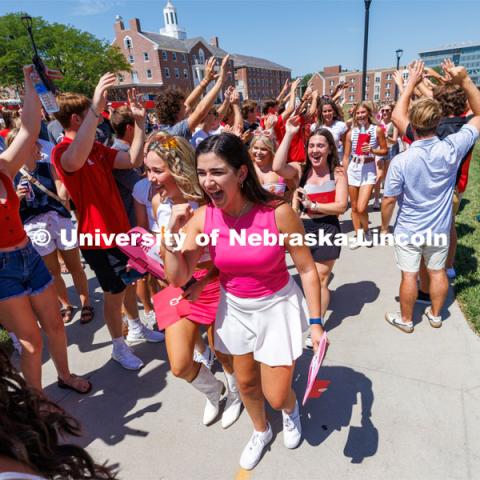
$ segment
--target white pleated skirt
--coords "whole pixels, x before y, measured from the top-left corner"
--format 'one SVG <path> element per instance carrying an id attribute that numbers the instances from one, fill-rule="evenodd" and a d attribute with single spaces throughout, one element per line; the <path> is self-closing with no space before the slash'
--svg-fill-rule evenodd
<path id="1" fill-rule="evenodd" d="M 224 354 L 239 355 L 252 353 L 256 361 L 272 366 L 291 365 L 303 352 L 303 334 L 308 328 L 308 311 L 306 301 L 300 289 L 291 276 L 289 282 L 279 291 L 269 296 L 258 298 L 243 298 L 232 295 L 221 288 L 220 301 L 216 317 L 214 340 L 216 349 Z"/>

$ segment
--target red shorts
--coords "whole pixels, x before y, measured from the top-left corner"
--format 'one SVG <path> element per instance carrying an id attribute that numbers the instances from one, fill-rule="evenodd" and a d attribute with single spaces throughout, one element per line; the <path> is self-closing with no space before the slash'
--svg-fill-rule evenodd
<path id="1" fill-rule="evenodd" d="M 188 317 L 188 319 L 196 323 L 204 325 L 210 325 L 214 323 L 220 298 L 220 283 L 218 278 L 206 285 L 198 299 L 194 302 L 190 302 L 191 313 Z M 198 270 L 194 272 L 193 277 L 198 280 L 204 277 L 209 272 L 206 270 Z"/>

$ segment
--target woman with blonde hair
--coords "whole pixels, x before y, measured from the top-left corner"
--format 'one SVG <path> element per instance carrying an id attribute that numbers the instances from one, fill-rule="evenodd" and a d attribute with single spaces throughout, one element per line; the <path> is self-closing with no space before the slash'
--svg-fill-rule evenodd
<path id="1" fill-rule="evenodd" d="M 172 373 L 190 383 L 207 397 L 203 420 L 204 426 L 212 423 L 218 415 L 220 400 L 225 390 L 224 384 L 216 378 L 206 366 L 192 358 L 199 335 L 200 326 L 206 326 L 213 349 L 213 328 L 220 296 L 220 285 L 209 253 L 206 249 L 199 259 L 193 272 L 193 279 L 197 280 L 186 289 L 183 297 L 190 301 L 190 313 L 187 318 L 183 318 L 165 328 L 166 345 Z M 157 225 L 162 233 L 167 229 L 173 208 L 178 205 L 187 204 L 193 211 L 206 202 L 196 174 L 194 151 L 188 141 L 181 137 L 159 134 L 153 138 L 148 148 L 145 164 L 148 177 L 154 186 L 156 192 L 152 199 L 152 205 Z M 231 358 L 227 355 L 216 352 L 217 356 L 223 367 L 228 387 L 227 399 L 222 418 L 222 427 L 227 428 L 237 420 L 241 412 L 241 402 L 232 367 Z"/>
<path id="2" fill-rule="evenodd" d="M 301 171 L 299 163 L 292 163 L 279 169 L 274 167 L 274 159 L 277 152 L 276 143 L 274 135 L 270 130 L 263 130 L 259 129 L 255 131 L 249 147 L 249 153 L 259 180 L 262 186 L 271 193 L 284 198 L 288 201 L 292 198 L 293 192 L 298 185 Z M 293 137 L 289 137 L 282 142 L 281 149 L 287 157 L 289 149 Z"/>
<path id="3" fill-rule="evenodd" d="M 346 135 L 343 164 L 348 176 L 349 193 L 351 202 L 353 227 L 356 233 L 356 237 L 350 244 L 351 249 L 359 248 L 362 244 L 362 239 L 366 240 L 367 246 L 371 246 L 372 238 L 369 230 L 368 205 L 376 180 L 376 173 L 375 156 L 386 156 L 388 151 L 384 131 L 376 125 L 371 105 L 367 102 L 359 102 L 352 111 L 352 128 Z"/>

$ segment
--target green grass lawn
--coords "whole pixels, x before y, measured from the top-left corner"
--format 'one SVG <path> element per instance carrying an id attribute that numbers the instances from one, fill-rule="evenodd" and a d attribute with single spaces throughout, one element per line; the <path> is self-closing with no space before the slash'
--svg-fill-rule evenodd
<path id="1" fill-rule="evenodd" d="M 458 301 L 464 314 L 477 333 L 480 333 L 480 273 L 479 269 L 480 253 L 480 223 L 476 218 L 480 213 L 480 143 L 477 143 L 470 167 L 468 186 L 463 198 L 460 211 L 456 219 L 458 239 L 458 244 L 455 265 L 457 276 L 454 286 Z"/>

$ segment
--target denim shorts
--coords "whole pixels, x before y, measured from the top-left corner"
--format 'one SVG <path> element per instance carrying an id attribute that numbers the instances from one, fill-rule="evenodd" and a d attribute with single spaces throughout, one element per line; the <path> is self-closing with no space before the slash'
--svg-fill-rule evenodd
<path id="1" fill-rule="evenodd" d="M 52 277 L 42 259 L 30 242 L 26 247 L 10 252 L 0 252 L 0 301 L 25 295 L 35 295 L 40 293 L 46 289 L 52 282 Z"/>

